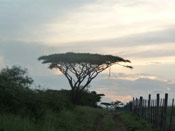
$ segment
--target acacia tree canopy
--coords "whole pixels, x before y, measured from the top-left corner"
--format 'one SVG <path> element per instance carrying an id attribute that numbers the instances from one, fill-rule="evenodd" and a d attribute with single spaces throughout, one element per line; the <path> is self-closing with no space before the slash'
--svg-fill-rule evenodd
<path id="1" fill-rule="evenodd" d="M 38 60 L 42 60 L 42 61 L 43 64 L 47 63 L 49 64 L 49 68 L 51 69 L 55 68 L 60 70 L 65 76 L 68 80 L 71 87 L 73 91 L 75 90 L 80 92 L 84 90 L 90 83 L 98 74 L 114 64 L 121 62 L 130 63 L 130 61 L 117 56 L 107 55 L 94 54 L 86 53 L 79 53 L 67 52 L 69 53 L 53 54 L 39 57 Z M 122 65 L 129 68 L 133 68 L 130 66 L 128 66 Z"/>

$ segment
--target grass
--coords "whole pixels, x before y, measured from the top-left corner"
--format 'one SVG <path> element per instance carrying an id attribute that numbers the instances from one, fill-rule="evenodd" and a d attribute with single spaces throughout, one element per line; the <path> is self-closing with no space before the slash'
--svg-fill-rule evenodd
<path id="1" fill-rule="evenodd" d="M 98 115 L 104 115 L 104 118 L 102 122 L 102 131 L 120 131 L 119 126 L 118 128 L 115 122 L 114 123 L 113 117 L 115 113 L 100 109 L 84 106 L 77 106 L 71 109 L 66 109 L 59 111 L 61 112 L 56 113 L 49 111 L 43 116 L 38 120 L 36 121 L 28 117 L 22 117 L 18 115 L 10 114 L 0 114 L 0 130 L 4 128 L 4 131 L 90 131 L 93 129 L 94 123 Z M 158 131 L 160 130 L 150 128 L 152 126 L 146 123 L 146 122 L 139 119 L 134 113 L 121 112 L 116 113 L 121 117 L 121 119 L 130 131 Z"/>
<path id="2" fill-rule="evenodd" d="M 119 126 L 118 128 L 114 120 L 113 119 L 113 113 L 111 112 L 105 112 L 104 115 L 105 116 L 102 124 L 102 131 L 120 131 Z"/>
<path id="3" fill-rule="evenodd" d="M 172 120 L 171 129 L 175 130 L 175 106 L 173 109 L 173 113 L 172 111 L 172 107 L 168 107 L 167 117 L 167 121 L 168 127 L 169 129 L 170 122 L 170 118 L 172 112 Z"/>
<path id="4" fill-rule="evenodd" d="M 92 130 L 94 121 L 95 121 L 96 117 L 100 114 L 101 114 L 101 110 L 100 109 L 96 109 L 88 107 L 83 107 L 79 106 L 74 109 L 73 108 L 73 112 L 69 110 L 63 110 L 59 115 L 59 123 L 57 129 L 61 130 L 60 131 L 64 129 L 64 130 L 69 131 L 69 130 L 74 131 L 87 131 Z"/>
<path id="5" fill-rule="evenodd" d="M 159 129 L 152 129 L 151 125 L 146 122 L 145 121 L 140 119 L 135 113 L 127 112 L 119 112 L 117 113 L 121 118 L 121 119 L 125 125 L 126 125 L 129 131 L 162 131 Z"/>
<path id="6" fill-rule="evenodd" d="M 100 114 L 102 111 L 99 109 L 92 108 L 88 107 L 78 106 L 71 110 L 62 110 L 61 112 L 57 113 L 50 112 L 48 111 L 45 116 L 41 117 L 43 118 L 37 121 L 34 121 L 27 117 L 25 117 L 23 118 L 17 115 L 9 114 L 1 114 L 0 117 L 0 129 L 4 129 L 6 131 L 59 131 L 57 130 L 62 131 L 88 131 L 92 130 L 93 125 L 94 121 L 98 114 Z"/>
<path id="7" fill-rule="evenodd" d="M 37 126 L 32 122 L 28 119 L 24 118 L 22 118 L 19 116 L 11 114 L 1 114 L 0 117 L 0 129 L 4 129 L 6 131 L 27 131 L 31 130 L 33 131 L 37 131 Z"/>

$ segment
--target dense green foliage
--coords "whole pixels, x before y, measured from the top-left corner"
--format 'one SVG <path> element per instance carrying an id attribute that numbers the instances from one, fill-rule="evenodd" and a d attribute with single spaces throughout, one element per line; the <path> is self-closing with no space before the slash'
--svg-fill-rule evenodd
<path id="1" fill-rule="evenodd" d="M 48 110 L 50 110 L 54 112 L 59 112 L 60 110 L 73 108 L 74 107 L 71 102 L 71 92 L 67 90 L 36 90 L 29 88 L 33 81 L 31 77 L 28 76 L 27 71 L 21 68 L 22 67 L 17 67 L 13 66 L 12 68 L 4 68 L 0 73 L 0 113 L 5 113 L 3 112 L 9 113 L 18 114 L 22 116 L 27 116 L 31 117 L 36 120 L 43 116 Z M 97 102 L 99 102 L 101 97 L 95 92 L 84 91 L 81 96 L 80 103 L 78 104 L 82 105 L 86 105 L 95 107 L 97 106 Z"/>
<path id="2" fill-rule="evenodd" d="M 28 76 L 27 71 L 27 69 L 23 69 L 20 67 L 14 66 L 11 68 L 7 67 L 2 69 L 0 72 L 0 85 L 2 89 L 4 87 L 8 88 L 6 87 L 13 88 L 27 88 L 33 83 L 33 79 L 32 78 Z"/>
<path id="3" fill-rule="evenodd" d="M 79 101 L 79 105 L 84 105 L 93 107 L 97 107 L 97 103 L 100 102 L 101 99 L 101 95 L 103 94 L 98 94 L 94 91 L 91 92 L 87 90 L 85 90 L 81 93 Z"/>

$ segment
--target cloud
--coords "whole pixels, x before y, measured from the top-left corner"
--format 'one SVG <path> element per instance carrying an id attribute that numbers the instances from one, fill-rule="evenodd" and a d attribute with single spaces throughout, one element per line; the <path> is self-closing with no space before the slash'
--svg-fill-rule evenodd
<path id="1" fill-rule="evenodd" d="M 97 0 L 96 1 L 90 0 L 86 1 L 78 0 L 73 1 L 73 0 L 62 1 L 60 0 L 56 1 L 56 0 L 49 1 L 49 0 L 42 1 L 40 0 L 36 1 L 30 0 L 31 1 L 23 0 L 5 1 L 1 1 L 0 10 L 2 12 L 0 24 L 1 31 L 0 32 L 1 39 L 6 41 L 11 40 L 18 40 L 28 42 L 40 42 L 47 45 L 54 45 L 69 44 L 73 42 L 95 40 L 103 40 L 107 39 L 118 38 L 124 36 L 132 35 L 140 33 L 144 33 L 163 30 L 168 26 L 174 24 L 174 7 L 174 2 L 162 0 L 153 2 L 149 0 L 147 2 L 138 0 L 130 1 L 112 0 L 108 1 L 104 0 L 101 1 Z"/>
<path id="2" fill-rule="evenodd" d="M 147 98 L 148 94 L 152 94 L 154 98 L 156 94 L 159 93 L 162 95 L 160 96 L 164 96 L 164 93 L 169 93 L 169 97 L 172 98 L 174 97 L 175 84 L 173 82 L 162 80 L 155 76 L 153 77 L 157 79 L 152 79 L 153 75 L 152 77 L 147 77 L 150 75 L 145 75 L 145 78 L 143 78 L 144 74 L 134 74 L 136 75 L 128 74 L 115 74 L 119 76 L 112 79 L 106 79 L 106 76 L 104 75 L 99 76 L 99 78 L 94 81 L 94 84 L 93 89 L 100 93 L 104 93 L 106 98 L 111 98 L 111 100 L 118 99 L 125 101 L 131 99 L 131 97 L 138 97 L 142 96 L 145 98 Z M 138 77 L 137 79 L 133 80 L 132 78 L 133 76 Z M 131 77 L 129 80 L 128 77 Z"/>
<path id="3" fill-rule="evenodd" d="M 73 45 L 77 45 L 81 47 L 82 46 L 87 45 L 91 47 L 95 44 L 100 47 L 100 45 L 104 48 L 109 47 L 113 48 L 113 47 L 117 48 L 117 46 L 120 50 L 120 48 L 124 48 L 128 49 L 129 48 L 134 49 L 132 48 L 138 47 L 144 49 L 145 47 L 147 51 L 150 48 L 155 46 L 161 48 L 161 46 L 159 45 L 170 44 L 174 45 L 173 44 L 175 41 L 174 33 L 175 29 L 174 26 L 171 25 L 170 27 L 164 27 L 164 29 L 156 31 L 150 31 L 142 33 L 138 33 L 121 37 L 110 39 L 105 39 L 93 41 L 84 41 L 72 43 L 71 42 L 69 46 Z"/>
<path id="4" fill-rule="evenodd" d="M 21 43 L 17 41 L 12 41 L 14 42 L 0 42 L 0 48 L 1 56 L 3 56 L 4 65 L 2 66 L 9 66 L 18 65 L 27 68 L 32 77 L 39 76 L 49 76 L 54 73 L 48 69 L 47 65 L 46 65 L 40 64 L 42 63 L 38 61 L 38 57 L 39 57 L 43 55 L 48 54 L 55 52 L 59 52 L 60 51 L 59 49 L 55 49 L 50 47 L 50 48 L 46 46 L 41 46 L 37 44 L 33 44 Z M 38 81 L 37 83 L 39 83 Z M 48 78 L 49 80 L 49 77 Z"/>
<path id="5" fill-rule="evenodd" d="M 124 80 L 135 81 L 139 79 L 146 79 L 155 80 L 160 79 L 156 76 L 145 74 L 131 74 L 117 73 L 118 74 L 112 73 L 112 77 L 109 77 L 109 79 L 117 79 Z"/>
<path id="6" fill-rule="evenodd" d="M 125 58 L 125 57 L 132 60 L 133 58 L 133 63 L 136 64 L 142 63 L 142 65 L 148 65 L 148 64 L 157 62 L 162 63 L 160 62 L 172 63 L 175 55 L 175 45 L 174 47 L 175 38 L 173 35 L 173 28 L 167 28 L 167 29 L 159 31 L 152 32 L 140 34 L 130 35 L 132 36 L 127 36 L 115 39 L 108 40 L 92 41 L 85 41 L 74 43 L 70 43 L 68 44 L 55 46 L 55 48 L 61 48 L 65 51 L 86 52 L 109 54 L 117 55 L 121 56 Z"/>
<path id="7" fill-rule="evenodd" d="M 144 5 L 137 7 L 125 7 L 120 4 L 108 1 L 109 2 L 99 2 L 91 4 L 88 4 L 79 9 L 78 11 L 70 13 L 63 22 L 57 23 L 53 23 L 48 26 L 48 28 L 53 37 L 50 39 L 53 43 L 62 43 L 84 41 L 91 40 L 97 40 L 102 39 L 102 40 L 122 37 L 123 36 L 133 35 L 135 34 L 144 33 L 163 30 L 169 25 L 174 24 L 173 20 L 171 19 L 173 15 L 172 12 L 175 12 L 175 11 L 166 4 L 164 7 L 169 11 L 163 10 L 159 11 L 159 15 L 155 9 L 155 5 L 154 8 L 151 2 L 145 7 Z M 112 7 L 110 3 L 113 3 Z M 154 13 L 150 10 L 154 10 Z M 156 4 L 160 4 L 159 2 Z M 150 8 L 149 12 L 148 8 Z M 59 33 L 62 32 L 62 34 Z M 59 37 L 59 41 L 58 38 Z"/>
<path id="8" fill-rule="evenodd" d="M 123 102 L 127 102 L 131 101 L 133 97 L 131 96 L 122 96 L 110 95 L 110 94 L 106 96 L 108 98 L 113 101 L 114 101 L 118 100 Z"/>
<path id="9" fill-rule="evenodd" d="M 63 21 L 64 18 L 66 14 L 73 11 L 87 3 L 91 1 L 91 0 L 87 1 L 77 0 L 68 0 L 64 1 L 58 0 L 36 0 L 38 1 L 30 0 L 31 1 L 25 0 L 12 0 L 14 1 L 8 0 L 1 0 L 0 9 L 1 14 L 0 17 L 1 21 L 0 22 L 0 29 L 1 27 L 0 36 L 1 40 L 9 41 L 10 40 L 14 40 L 35 41 L 41 41 L 43 37 L 43 36 L 48 37 L 48 33 L 45 29 L 47 24 L 49 23 Z"/>
<path id="10" fill-rule="evenodd" d="M 45 75 L 39 75 L 41 74 L 34 76 L 33 77 L 34 81 L 35 79 L 35 84 L 37 85 L 41 85 L 42 89 L 44 86 L 44 88 L 49 89 L 60 90 L 62 89 L 71 90 L 71 88 L 66 78 L 62 75 L 56 75 L 50 74 L 43 76 Z M 46 68 L 45 71 L 47 70 Z"/>
<path id="11" fill-rule="evenodd" d="M 92 81 L 90 88 L 90 90 L 94 90 L 105 95 L 102 100 L 108 102 L 112 101 L 119 100 L 125 103 L 129 101 L 134 97 L 138 97 L 142 96 L 147 99 L 148 95 L 148 94 L 152 94 L 152 98 L 155 98 L 156 94 L 160 92 L 161 97 L 163 97 L 165 93 L 169 93 L 169 97 L 171 100 L 174 96 L 175 87 L 175 83 L 171 81 L 168 81 L 162 80 L 155 76 L 149 77 L 150 76 L 145 74 L 135 74 L 138 78 L 139 79 L 133 80 L 127 78 L 135 76 L 131 74 L 116 74 L 118 77 L 107 79 L 105 74 L 102 74 Z M 71 89 L 66 79 L 63 75 L 55 75 L 49 74 L 51 75 L 43 76 L 35 76 L 35 80 L 39 81 L 44 87 L 54 89 Z M 152 79 L 152 77 L 158 78 L 156 79 Z M 144 79 L 143 77 L 145 75 Z"/>

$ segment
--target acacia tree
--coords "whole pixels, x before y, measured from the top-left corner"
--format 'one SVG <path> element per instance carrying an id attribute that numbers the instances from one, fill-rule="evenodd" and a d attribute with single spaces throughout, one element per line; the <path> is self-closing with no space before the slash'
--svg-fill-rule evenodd
<path id="1" fill-rule="evenodd" d="M 121 101 L 117 100 L 113 102 L 111 102 L 111 104 L 115 109 L 115 111 L 118 107 L 119 108 L 124 105 Z"/>
<path id="2" fill-rule="evenodd" d="M 107 111 L 109 108 L 109 106 L 113 105 L 110 103 L 104 102 L 100 104 L 106 106 Z"/>
<path id="3" fill-rule="evenodd" d="M 47 63 L 49 64 L 49 68 L 51 69 L 55 68 L 58 69 L 64 74 L 68 81 L 71 87 L 72 91 L 72 101 L 73 103 L 77 103 L 79 98 L 80 93 L 84 90 L 97 75 L 106 69 L 114 64 L 119 64 L 119 62 L 124 62 L 126 63 L 131 61 L 129 61 L 117 56 L 107 55 L 94 54 L 84 53 L 79 53 L 67 52 L 69 53 L 53 54 L 39 57 L 38 60 L 42 60 L 43 65 L 44 64 Z M 132 68 L 133 67 L 129 66 L 121 65 L 130 68 Z"/>

